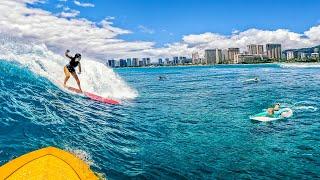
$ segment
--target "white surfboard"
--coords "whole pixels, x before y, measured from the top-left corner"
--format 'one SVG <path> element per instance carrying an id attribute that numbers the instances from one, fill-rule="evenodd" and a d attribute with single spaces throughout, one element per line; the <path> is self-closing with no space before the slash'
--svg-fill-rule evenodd
<path id="1" fill-rule="evenodd" d="M 268 116 L 267 112 L 263 112 L 249 117 L 251 120 L 261 121 L 262 122 L 266 122 L 278 120 L 288 118 L 292 116 L 293 114 L 293 110 L 289 108 L 284 108 L 280 109 L 278 112 L 277 111 L 273 117 Z"/>

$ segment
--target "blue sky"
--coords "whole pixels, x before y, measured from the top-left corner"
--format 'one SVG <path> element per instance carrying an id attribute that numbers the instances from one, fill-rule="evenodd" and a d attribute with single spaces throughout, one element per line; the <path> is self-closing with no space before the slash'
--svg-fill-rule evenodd
<path id="1" fill-rule="evenodd" d="M 78 0 L 82 3 L 92 3 L 95 7 L 80 7 L 74 4 L 74 0 L 69 0 L 66 2 L 59 2 L 59 0 L 47 0 L 48 3 L 34 5 L 54 13 L 61 11 L 55 5 L 62 4 L 71 8 L 81 11 L 78 17 L 82 17 L 95 22 L 99 22 L 109 16 L 114 18 L 112 21 L 114 26 L 134 32 L 130 34 L 120 35 L 121 39 L 132 41 L 140 40 L 156 42 L 155 46 L 159 47 L 165 44 L 180 41 L 184 35 L 193 34 L 199 34 L 207 32 L 212 32 L 224 35 L 229 35 L 235 30 L 244 31 L 251 28 L 267 30 L 286 29 L 299 33 L 302 33 L 311 27 L 320 24 L 320 0 L 221 0 Z"/>
<path id="2" fill-rule="evenodd" d="M 58 54 L 63 54 L 66 49 L 71 49 L 99 60 L 103 59 L 135 57 L 139 58 L 148 57 L 156 59 L 160 57 L 186 56 L 190 57 L 194 52 L 198 52 L 202 56 L 205 49 L 226 49 L 234 46 L 245 52 L 248 44 L 257 44 L 278 43 L 282 44 L 282 49 L 286 49 L 306 47 L 312 47 L 320 44 L 320 0 L 310 0 L 231 0 L 227 1 L 201 0 L 1 0 L 0 7 L 0 27 L 1 33 L 7 33 L 11 35 L 41 43 L 50 50 Z"/>

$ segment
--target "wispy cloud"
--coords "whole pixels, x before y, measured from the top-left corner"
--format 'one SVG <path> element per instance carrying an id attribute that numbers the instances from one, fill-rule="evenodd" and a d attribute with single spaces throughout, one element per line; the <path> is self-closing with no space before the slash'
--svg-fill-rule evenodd
<path id="1" fill-rule="evenodd" d="M 57 14 L 57 16 L 65 18 L 72 18 L 77 17 L 80 13 L 80 11 L 71 9 L 67 6 L 63 4 L 58 4 L 57 3 L 56 8 L 64 10 L 62 12 Z M 65 0 L 61 0 L 63 1 Z"/>
<path id="2" fill-rule="evenodd" d="M 71 10 L 69 7 L 65 6 L 63 8 L 64 11 L 68 11 Z"/>
<path id="3" fill-rule="evenodd" d="M 60 13 L 59 16 L 65 18 L 73 18 L 79 15 L 80 13 L 80 11 L 75 10 L 72 10 L 68 11 L 67 12 L 65 11 Z M 66 6 L 65 8 L 67 8 Z M 68 8 L 67 10 L 69 10 Z"/>
<path id="4" fill-rule="evenodd" d="M 61 8 L 65 6 L 62 4 L 57 4 L 56 7 L 56 8 L 60 9 L 58 8 Z"/>
<path id="5" fill-rule="evenodd" d="M 91 3 L 83 3 L 79 1 L 75 0 L 74 0 L 74 4 L 78 6 L 85 7 L 95 7 L 95 5 Z"/>
<path id="6" fill-rule="evenodd" d="M 156 32 L 154 30 L 146 27 L 142 25 L 139 25 L 138 28 L 141 32 L 149 34 L 153 34 Z"/>

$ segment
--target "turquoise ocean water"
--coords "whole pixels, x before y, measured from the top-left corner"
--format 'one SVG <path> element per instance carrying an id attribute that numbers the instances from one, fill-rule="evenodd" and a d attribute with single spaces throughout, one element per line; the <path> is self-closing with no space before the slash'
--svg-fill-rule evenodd
<path id="1" fill-rule="evenodd" d="M 88 162 L 96 172 L 104 173 L 108 179 L 236 179 L 240 178 L 259 179 L 290 178 L 301 179 L 320 178 L 320 113 L 318 109 L 320 105 L 320 67 L 271 65 L 241 65 L 194 67 L 132 68 L 115 70 L 130 86 L 138 92 L 139 96 L 133 100 L 125 101 L 119 106 L 106 105 L 62 91 L 48 80 L 16 64 L 0 60 L 0 165 L 27 152 L 47 146 L 54 146 L 70 151 Z M 289 119 L 266 123 L 260 123 L 249 120 L 249 116 L 260 112 L 277 101 L 294 110 L 294 115 Z M 242 81 L 258 76 L 261 82 L 249 84 Z M 159 81 L 158 76 L 166 76 L 165 80 Z"/>

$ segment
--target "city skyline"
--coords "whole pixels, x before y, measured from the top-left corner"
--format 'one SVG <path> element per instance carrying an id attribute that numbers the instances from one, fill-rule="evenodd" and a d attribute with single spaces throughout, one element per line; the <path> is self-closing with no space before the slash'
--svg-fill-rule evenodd
<path id="1" fill-rule="evenodd" d="M 196 51 L 201 52 L 206 49 L 226 49 L 230 47 L 236 47 L 243 51 L 250 44 L 282 44 L 282 50 L 294 48 L 311 47 L 320 44 L 320 18 L 315 9 L 320 2 L 311 0 L 303 1 L 257 1 L 251 0 L 246 3 L 234 0 L 230 3 L 223 1 L 213 1 L 205 0 L 200 2 L 193 0 L 183 1 L 179 0 L 171 1 L 142 1 L 138 3 L 123 0 L 119 1 L 75 0 L 2 0 L 0 6 L 1 32 L 27 40 L 44 43 L 48 48 L 56 53 L 61 54 L 67 49 L 79 52 L 87 57 L 100 60 L 105 57 L 113 58 L 130 57 L 150 57 L 154 58 L 163 57 L 170 57 L 182 55 L 190 55 Z M 305 12 L 297 15 L 298 10 Z M 296 21 L 287 21 L 294 17 Z"/>
<path id="2" fill-rule="evenodd" d="M 194 52 L 189 56 L 176 56 L 171 59 L 167 57 L 158 58 L 157 60 L 153 60 L 149 57 L 141 58 L 123 58 L 116 60 L 115 59 L 107 60 L 106 63 L 109 67 L 139 67 L 154 66 L 158 66 L 195 65 L 204 65 L 227 64 L 251 64 L 260 63 L 283 62 L 319 62 L 319 58 L 320 46 L 310 47 L 305 47 L 301 49 L 291 49 L 282 51 L 282 44 L 273 44 L 269 43 L 264 45 L 255 44 L 251 44 L 247 45 L 247 49 L 241 52 L 240 49 L 235 47 L 226 49 L 204 49 L 204 55 L 201 57 L 198 52 Z"/>

